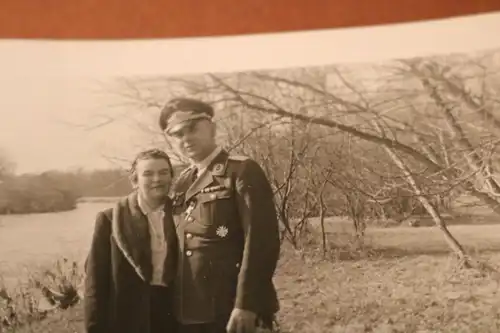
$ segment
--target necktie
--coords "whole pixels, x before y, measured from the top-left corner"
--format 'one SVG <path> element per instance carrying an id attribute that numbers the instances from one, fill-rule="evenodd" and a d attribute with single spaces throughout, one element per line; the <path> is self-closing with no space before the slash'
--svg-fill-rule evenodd
<path id="1" fill-rule="evenodd" d="M 193 182 L 197 179 L 198 173 L 198 168 L 196 167 L 193 168 L 192 178 L 192 182 Z"/>

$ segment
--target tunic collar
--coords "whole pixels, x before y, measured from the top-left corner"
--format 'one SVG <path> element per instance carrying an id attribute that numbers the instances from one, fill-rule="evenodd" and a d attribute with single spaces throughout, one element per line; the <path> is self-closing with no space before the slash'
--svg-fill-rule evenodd
<path id="1" fill-rule="evenodd" d="M 198 176 L 205 171 L 205 170 L 223 149 L 219 146 L 215 146 L 217 147 L 202 161 L 198 163 L 193 163 L 193 165 L 192 166 L 197 168 L 198 172 Z"/>

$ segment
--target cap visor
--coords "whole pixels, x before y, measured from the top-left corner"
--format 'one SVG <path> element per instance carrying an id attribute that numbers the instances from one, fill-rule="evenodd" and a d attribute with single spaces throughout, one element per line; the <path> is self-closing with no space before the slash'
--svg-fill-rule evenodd
<path id="1" fill-rule="evenodd" d="M 165 131 L 169 134 L 173 134 L 192 124 L 197 121 L 204 119 L 211 120 L 211 117 L 207 115 L 203 114 L 199 114 L 197 115 L 193 115 L 187 118 L 181 119 L 175 119 L 178 121 L 173 121 L 169 123 Z"/>

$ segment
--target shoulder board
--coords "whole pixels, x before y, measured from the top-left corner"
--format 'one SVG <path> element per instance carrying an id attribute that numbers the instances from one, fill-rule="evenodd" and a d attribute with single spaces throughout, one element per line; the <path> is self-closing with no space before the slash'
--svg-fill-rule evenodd
<path id="1" fill-rule="evenodd" d="M 250 157 L 242 155 L 229 155 L 229 157 L 227 157 L 231 160 L 238 161 L 244 161 L 250 159 Z"/>

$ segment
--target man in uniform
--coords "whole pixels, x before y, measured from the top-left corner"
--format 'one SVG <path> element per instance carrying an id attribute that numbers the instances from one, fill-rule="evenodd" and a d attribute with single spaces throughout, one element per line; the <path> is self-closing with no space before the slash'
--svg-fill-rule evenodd
<path id="1" fill-rule="evenodd" d="M 280 246 L 278 222 L 273 199 L 273 191 L 263 170 L 255 161 L 247 157 L 233 156 L 215 143 L 215 124 L 211 121 L 215 110 L 209 105 L 196 99 L 178 98 L 168 102 L 161 112 L 159 126 L 174 142 L 179 151 L 191 160 L 192 165 L 181 173 L 172 188 L 174 219 L 179 239 L 180 251 L 178 274 L 175 285 L 175 312 L 180 325 L 179 333 L 254 333 L 258 327 L 271 329 L 274 316 L 279 309 L 277 294 L 272 280 L 279 256 Z"/>

